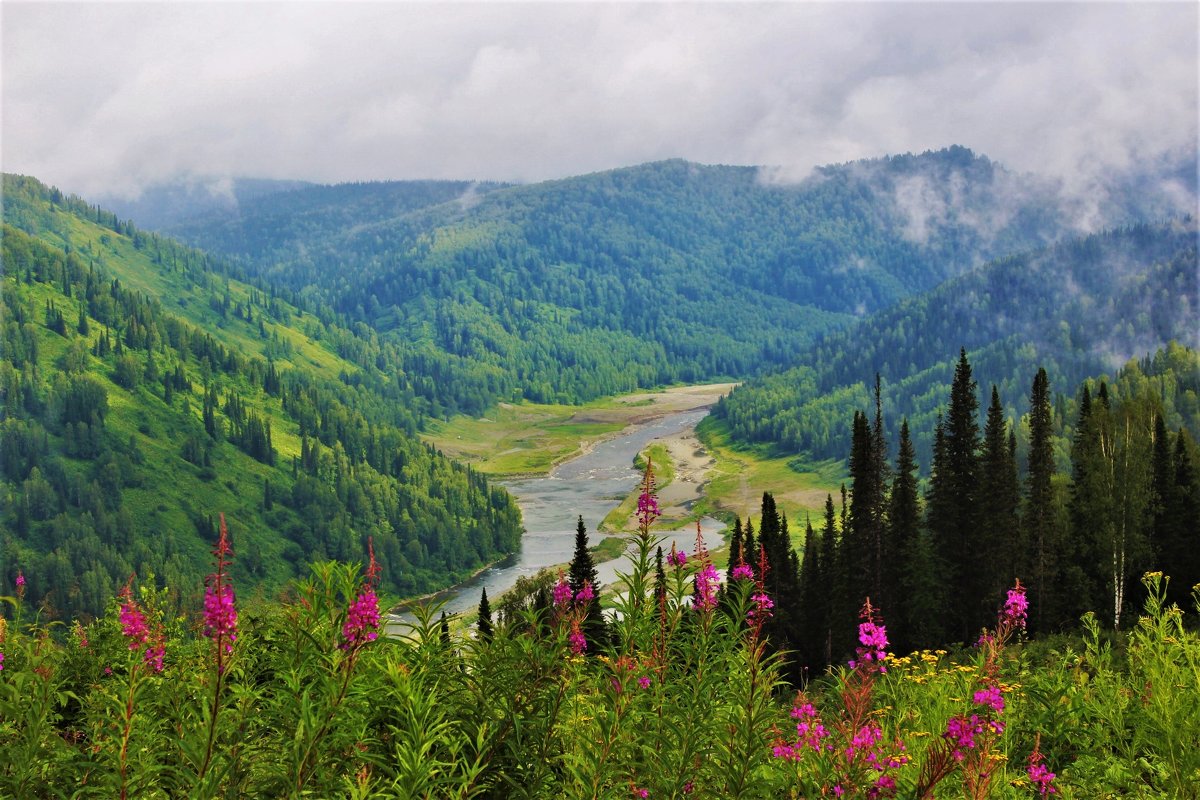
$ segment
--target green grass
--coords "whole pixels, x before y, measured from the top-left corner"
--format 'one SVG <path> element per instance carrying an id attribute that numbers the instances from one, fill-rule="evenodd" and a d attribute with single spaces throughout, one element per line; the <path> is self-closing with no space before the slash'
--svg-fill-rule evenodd
<path id="1" fill-rule="evenodd" d="M 846 480 L 845 464 L 833 460 L 811 463 L 790 455 L 773 454 L 765 447 L 734 444 L 728 431 L 722 422 L 709 416 L 697 426 L 697 435 L 716 461 L 709 483 L 705 487 L 704 498 L 697 506 L 697 511 L 729 520 L 734 514 L 744 520 L 751 519 L 757 529 L 762 493 L 771 491 L 781 512 L 787 515 L 793 543 L 802 544 L 806 514 L 812 516 L 816 528 L 823 514 L 826 495 L 830 493 L 839 504 L 840 485 Z"/>
<path id="2" fill-rule="evenodd" d="M 633 466 L 644 472 L 647 456 L 651 460 L 654 470 L 656 488 L 660 490 L 671 484 L 675 476 L 675 469 L 666 447 L 660 443 L 652 443 L 635 457 Z M 623 499 L 621 503 L 607 514 L 598 527 L 600 531 L 611 532 L 619 532 L 631 529 L 630 521 L 637 509 L 637 503 L 640 492 L 640 486 Z M 674 520 L 664 520 L 660 527 L 671 527 Z M 689 518 L 677 521 L 681 524 L 695 518 Z"/>

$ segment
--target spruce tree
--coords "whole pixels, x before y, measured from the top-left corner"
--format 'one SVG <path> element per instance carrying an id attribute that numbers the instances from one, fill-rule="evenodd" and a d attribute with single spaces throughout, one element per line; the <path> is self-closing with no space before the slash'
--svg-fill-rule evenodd
<path id="1" fill-rule="evenodd" d="M 1017 518 L 1020 498 L 1016 466 L 1009 440 L 1007 423 L 997 387 L 993 384 L 984 432 L 979 491 L 979 527 L 973 571 L 977 578 L 975 593 L 977 599 L 971 624 L 973 629 L 990 624 L 995 609 L 1004 597 L 1004 588 L 1011 585 L 1016 575 Z"/>
<path id="2" fill-rule="evenodd" d="M 972 378 L 971 368 L 964 347 L 955 371 L 946 423 L 945 442 L 950 494 L 952 500 L 948 506 L 950 516 L 942 533 L 949 569 L 947 577 L 957 600 L 951 606 L 956 635 L 964 642 L 971 638 L 970 608 L 979 601 L 979 589 L 973 575 L 975 564 L 974 552 L 978 544 L 978 527 L 979 437 L 977 384 Z"/>
<path id="3" fill-rule="evenodd" d="M 493 637 L 494 632 L 490 605 L 487 597 L 486 588 L 484 588 L 481 594 L 481 598 L 478 609 L 478 615 L 477 628 L 481 639 L 485 642 L 491 642 Z"/>
<path id="4" fill-rule="evenodd" d="M 909 609 L 913 606 L 914 583 L 912 574 L 914 569 L 927 569 L 928 565 L 914 563 L 912 559 L 920 529 L 920 511 L 916 460 L 907 418 L 901 422 L 899 446 L 895 470 L 890 492 L 887 518 L 888 558 L 886 568 L 887 595 L 897 607 L 891 612 L 889 628 L 894 646 L 899 650 L 910 649 Z"/>
<path id="5" fill-rule="evenodd" d="M 819 640 L 822 657 L 820 661 L 821 665 L 831 665 L 834 651 L 833 633 L 835 626 L 842 623 L 841 615 L 843 603 L 840 591 L 839 566 L 839 547 L 834 504 L 831 495 L 827 494 L 819 562 L 822 572 L 823 582 L 816 616 L 820 621 Z"/>
<path id="6" fill-rule="evenodd" d="M 819 662 L 823 655 L 823 619 L 820 614 L 821 608 L 820 596 L 826 589 L 820 562 L 820 550 L 814 529 L 810 521 L 806 523 L 804 547 L 799 576 L 800 603 L 797 613 L 798 620 L 797 662 L 810 674 L 825 666 Z"/>
<path id="7" fill-rule="evenodd" d="M 602 643 L 607 642 L 607 628 L 604 620 L 599 596 L 600 587 L 593 558 L 589 550 L 589 544 L 586 527 L 580 514 L 577 521 L 574 553 L 569 568 L 568 582 L 574 597 L 578 596 L 586 582 L 592 586 L 593 597 L 588 603 L 587 614 L 583 624 L 583 632 L 588 641 L 596 645 L 588 649 L 594 653 Z"/>
<path id="8" fill-rule="evenodd" d="M 1162 570 L 1172 578 L 1168 588 L 1168 601 L 1177 603 L 1181 608 L 1191 608 L 1190 597 L 1192 588 L 1200 583 L 1200 478 L 1193 460 L 1195 445 L 1186 429 L 1180 428 L 1176 435 L 1174 456 L 1175 472 L 1174 501 L 1172 505 L 1172 518 L 1169 525 L 1170 537 L 1163 547 Z"/>
<path id="9" fill-rule="evenodd" d="M 1040 367 L 1032 383 L 1029 414 L 1030 444 L 1026 481 L 1027 489 L 1022 523 L 1028 556 L 1027 568 L 1028 594 L 1031 608 L 1030 631 L 1041 632 L 1047 630 L 1058 603 L 1056 588 L 1059 540 L 1055 520 L 1053 479 L 1055 474 L 1053 447 L 1053 422 L 1047 372 Z"/>
<path id="10" fill-rule="evenodd" d="M 1110 446 L 1107 396 L 1104 402 L 1093 402 L 1088 384 L 1084 384 L 1079 401 L 1079 412 L 1071 451 L 1072 475 L 1069 503 L 1069 535 L 1062 549 L 1065 559 L 1060 578 L 1063 583 L 1064 601 L 1060 623 L 1068 623 L 1087 611 L 1102 608 L 1100 561 L 1102 557 L 1099 541 L 1108 538 L 1106 528 L 1112 525 L 1112 490 L 1110 475 L 1103 462 L 1105 450 Z"/>

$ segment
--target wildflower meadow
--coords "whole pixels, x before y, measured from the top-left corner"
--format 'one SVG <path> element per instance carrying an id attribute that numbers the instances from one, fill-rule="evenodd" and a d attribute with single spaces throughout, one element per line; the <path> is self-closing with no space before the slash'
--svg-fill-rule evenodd
<path id="1" fill-rule="evenodd" d="M 1119 635 L 1102 630 L 1094 614 L 1084 617 L 1082 636 L 1026 640 L 1029 601 L 1019 581 L 996 600 L 996 620 L 971 647 L 897 654 L 888 649 L 887 613 L 863 597 L 855 652 L 838 666 L 800 686 L 788 685 L 764 630 L 775 606 L 764 585 L 764 562 L 738 558 L 724 583 L 699 537 L 692 552 L 672 550 L 656 578 L 657 506 L 648 470 L 626 568 L 607 600 L 605 641 L 590 641 L 584 623 L 599 586 L 556 584 L 549 607 L 497 625 L 485 636 L 464 625 L 453 631 L 427 606 L 410 627 L 389 626 L 376 591 L 376 565 L 313 564 L 310 577 L 278 600 L 241 603 L 230 573 L 237 547 L 223 523 L 197 617 L 172 612 L 167 591 L 133 578 L 103 617 L 87 624 L 45 620 L 24 605 L 20 581 L 0 629 L 0 796 L 24 798 L 300 798 L 961 798 L 1197 797 L 1200 784 L 1200 639 L 1194 629 L 1200 586 L 1188 611 L 1165 603 L 1167 576 L 1145 575 L 1146 603 L 1137 625 Z"/>

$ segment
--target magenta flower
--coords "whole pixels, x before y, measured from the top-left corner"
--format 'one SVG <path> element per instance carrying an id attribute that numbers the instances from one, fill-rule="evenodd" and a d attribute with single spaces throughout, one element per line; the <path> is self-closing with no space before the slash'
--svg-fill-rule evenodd
<path id="1" fill-rule="evenodd" d="M 875 662 L 879 664 L 879 672 L 883 673 L 887 671 L 884 663 L 887 657 L 886 650 L 888 643 L 885 626 L 876 622 L 876 610 L 870 604 L 868 599 L 859 615 L 866 621 L 859 625 L 859 632 L 858 636 L 860 645 L 857 649 L 857 659 L 849 662 L 849 666 L 853 669 L 863 662 Z"/>
<path id="2" fill-rule="evenodd" d="M 649 790 L 646 788 L 641 788 L 634 786 L 632 790 L 632 796 L 636 798 L 641 798 L 643 799 L 649 797 Z"/>
<path id="3" fill-rule="evenodd" d="M 1018 579 L 1013 589 L 1008 590 L 1005 604 L 999 615 L 999 622 L 1001 627 L 1006 626 L 1013 629 L 1025 629 L 1027 621 L 1028 601 L 1025 595 L 1025 590 Z"/>
<path id="4" fill-rule="evenodd" d="M 750 565 L 743 563 L 736 565 L 730 574 L 731 579 L 736 580 L 753 580 L 754 574 L 752 567 Z"/>
<path id="5" fill-rule="evenodd" d="M 585 603 L 589 602 L 595 598 L 595 593 L 589 581 L 585 581 L 582 588 L 575 596 L 575 601 L 579 603 Z"/>
<path id="6" fill-rule="evenodd" d="M 652 682 L 651 678 L 647 676 L 642 676 L 638 678 L 639 686 L 643 689 L 647 689 L 651 686 Z"/>
<path id="7" fill-rule="evenodd" d="M 560 570 L 559 579 L 552 589 L 552 597 L 553 605 L 557 608 L 565 608 L 571 603 L 572 597 L 572 592 L 568 582 Z"/>
<path id="8" fill-rule="evenodd" d="M 750 596 L 753 606 L 747 613 L 749 621 L 761 621 L 772 616 L 771 609 L 775 606 L 770 597 L 764 592 L 758 592 Z"/>
<path id="9" fill-rule="evenodd" d="M 977 715 L 973 715 L 968 719 L 962 716 L 953 717 L 947 721 L 947 726 L 943 736 L 951 745 L 954 759 L 961 762 L 965 756 L 964 750 L 976 748 L 975 736 L 983 732 L 983 726 Z"/>
<path id="10" fill-rule="evenodd" d="M 25 586 L 26 580 L 22 572 L 19 571 L 15 581 L 15 584 L 18 589 Z"/>
<path id="11" fill-rule="evenodd" d="M 204 636 L 214 640 L 218 651 L 217 666 L 219 671 L 223 671 L 224 665 L 221 651 L 229 655 L 233 650 L 233 643 L 237 638 L 237 626 L 238 620 L 235 604 L 235 594 L 227 572 L 231 563 L 232 553 L 229 541 L 228 531 L 223 512 L 219 515 L 220 527 L 220 536 L 213 550 L 217 570 L 205 579 L 204 611 Z"/>
<path id="12" fill-rule="evenodd" d="M 1044 756 L 1036 745 L 1034 751 L 1030 754 L 1027 769 L 1028 776 L 1032 784 L 1037 787 L 1040 796 L 1044 798 L 1057 793 L 1057 789 L 1052 785 L 1057 775 L 1049 770 L 1043 762 Z"/>
<path id="13" fill-rule="evenodd" d="M 676 567 L 683 567 L 687 561 L 687 552 L 675 550 L 673 544 L 672 550 L 668 557 L 668 563 Z"/>
<path id="14" fill-rule="evenodd" d="M 132 600 L 127 589 L 125 594 L 126 600 L 121 606 L 119 617 L 123 634 L 129 641 L 128 650 L 136 650 L 149 641 L 149 631 L 144 614 L 136 602 Z"/>
<path id="15" fill-rule="evenodd" d="M 3 666 L 4 656 L 3 652 L 0 652 L 0 671 L 4 670 L 3 669 Z"/>
<path id="16" fill-rule="evenodd" d="M 164 669 L 163 660 L 165 653 L 165 645 L 161 640 L 146 649 L 143 655 L 143 659 L 146 665 L 161 673 Z"/>
<path id="17" fill-rule="evenodd" d="M 638 500 L 637 515 L 640 529 L 644 532 L 648 530 L 651 525 L 660 515 L 660 511 L 655 494 L 655 484 L 652 463 L 648 458 L 645 472 L 641 485 L 641 489 Z"/>
<path id="18" fill-rule="evenodd" d="M 974 693 L 973 700 L 976 704 L 988 707 L 996 713 L 1002 713 L 1005 708 L 1005 703 L 1003 695 L 999 687 L 995 685 L 990 685 L 981 690 Z"/>
<path id="19" fill-rule="evenodd" d="M 693 606 L 702 611 L 711 611 L 716 608 L 717 602 L 716 594 L 720 579 L 718 572 L 712 564 L 705 564 L 704 568 L 695 577 L 695 594 Z"/>
<path id="20" fill-rule="evenodd" d="M 342 631 L 344 641 L 340 646 L 344 651 L 377 639 L 380 617 L 377 598 L 373 589 L 368 586 L 362 589 L 354 602 L 350 605 Z"/>
<path id="21" fill-rule="evenodd" d="M 587 646 L 587 641 L 579 626 L 578 620 L 573 620 L 571 633 L 568 638 L 568 644 L 573 654 L 578 655 L 582 654 L 585 650 Z"/>

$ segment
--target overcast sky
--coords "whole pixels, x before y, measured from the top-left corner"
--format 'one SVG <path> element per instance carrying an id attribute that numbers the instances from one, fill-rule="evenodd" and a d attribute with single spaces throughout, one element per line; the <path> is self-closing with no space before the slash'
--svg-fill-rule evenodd
<path id="1" fill-rule="evenodd" d="M 536 181 L 676 156 L 707 163 L 771 165 L 779 178 L 801 178 L 819 164 L 962 144 L 1015 168 L 1078 180 L 1146 158 L 1194 154 L 1197 147 L 1198 8 L 1195 2 L 1160 4 L 815 4 L 576 4 L 22 3 L 5 1 L 2 8 L 2 166 L 86 194 L 133 192 L 144 183 L 188 176 L 248 176 L 333 181 L 414 178 L 461 178 Z"/>

